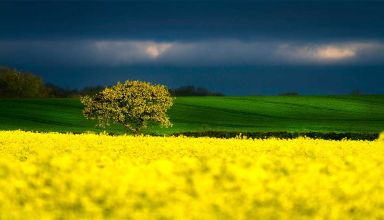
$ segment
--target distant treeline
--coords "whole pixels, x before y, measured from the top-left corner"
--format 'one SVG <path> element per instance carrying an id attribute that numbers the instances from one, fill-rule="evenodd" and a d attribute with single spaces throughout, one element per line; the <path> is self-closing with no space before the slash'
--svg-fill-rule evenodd
<path id="1" fill-rule="evenodd" d="M 74 98 L 83 96 L 88 95 L 94 95 L 99 92 L 103 90 L 106 86 L 95 86 L 85 87 L 81 89 L 65 89 L 50 83 L 49 83 L 45 85 L 48 91 L 49 96 L 47 97 L 54 98 Z"/>
<path id="2" fill-rule="evenodd" d="M 170 91 L 173 96 L 224 96 L 224 93 L 212 92 L 205 88 L 199 87 L 195 87 L 191 85 L 187 86 L 183 86 L 175 89 L 170 89 Z"/>
<path id="3" fill-rule="evenodd" d="M 380 137 L 378 133 L 366 133 L 344 132 L 339 133 L 335 132 L 284 132 L 286 131 L 278 132 L 246 132 L 224 131 L 197 131 L 195 132 L 184 132 L 171 134 L 175 136 L 198 137 L 205 137 L 228 138 L 250 138 L 254 139 L 255 138 L 260 139 L 271 138 L 292 139 L 301 137 L 305 137 L 314 139 L 337 140 L 341 140 L 345 139 L 352 140 L 369 140 L 371 141 L 376 140 Z"/>
<path id="4" fill-rule="evenodd" d="M 7 67 L 0 67 L 0 98 L 67 98 L 78 97 L 86 95 L 93 95 L 99 92 L 105 88 L 104 86 L 96 86 L 86 87 L 82 89 L 66 89 L 50 83 L 45 84 L 42 78 L 29 72 L 19 71 L 15 69 Z M 170 93 L 174 96 L 223 96 L 223 94 L 209 91 L 208 89 L 200 87 L 195 87 L 190 85 L 188 86 L 184 86 L 174 89 L 170 89 Z"/>
<path id="5" fill-rule="evenodd" d="M 43 80 L 39 77 L 28 72 L 21 72 L 17 70 L 10 68 L 4 67 L 0 67 L 0 97 L 5 98 L 20 98 L 18 97 L 33 98 L 44 97 L 48 96 L 48 91 L 44 84 Z"/>
<path id="6" fill-rule="evenodd" d="M 64 89 L 59 87 L 52 84 L 45 84 L 42 78 L 38 76 L 28 72 L 23 72 L 12 68 L 4 67 L 0 67 L 0 98 L 55 98 L 76 97 L 84 95 L 94 94 L 103 89 L 103 86 L 87 87 L 80 90 L 72 89 Z"/>
<path id="7" fill-rule="evenodd" d="M 29 72 L 19 71 L 15 69 L 7 67 L 0 67 L 0 98 L 67 98 L 78 97 L 86 95 L 93 95 L 104 89 L 106 86 L 92 86 L 79 89 L 69 89 L 60 87 L 50 83 L 45 84 L 42 78 Z M 208 89 L 201 87 L 197 87 L 190 85 L 188 85 L 173 89 L 168 89 L 173 96 L 224 96 L 223 93 L 209 91 Z M 279 96 L 299 96 L 300 94 L 294 91 L 289 91 L 291 92 L 280 93 Z M 354 89 L 349 95 L 359 96 L 363 94 L 359 89 Z"/>

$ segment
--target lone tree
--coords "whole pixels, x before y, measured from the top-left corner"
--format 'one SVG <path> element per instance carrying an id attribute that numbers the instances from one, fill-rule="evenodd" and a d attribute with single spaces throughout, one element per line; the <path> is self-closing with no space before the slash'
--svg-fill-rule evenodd
<path id="1" fill-rule="evenodd" d="M 168 127 L 172 125 L 166 114 L 167 110 L 172 106 L 173 100 L 167 88 L 163 85 L 153 85 L 147 82 L 135 81 L 126 81 L 123 83 L 118 82 L 115 86 L 105 88 L 105 89 L 93 96 L 85 96 L 80 98 L 85 107 L 83 111 L 84 116 L 88 119 L 94 119 L 98 120 L 98 125 L 102 127 L 108 126 L 112 123 L 117 123 L 121 124 L 129 131 L 135 134 L 139 133 L 151 122 L 159 123 L 162 127 Z"/>

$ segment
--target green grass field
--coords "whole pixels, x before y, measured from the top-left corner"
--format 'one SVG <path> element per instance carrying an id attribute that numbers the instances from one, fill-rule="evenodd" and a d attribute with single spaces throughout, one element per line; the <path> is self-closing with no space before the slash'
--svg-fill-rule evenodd
<path id="1" fill-rule="evenodd" d="M 379 132 L 384 130 L 384 95 L 370 96 L 299 96 L 295 97 L 275 96 L 233 97 L 178 97 L 175 104 L 169 112 L 174 127 L 165 129 L 157 127 L 152 127 L 145 132 L 163 134 L 191 131 L 237 131 L 241 132 L 274 131 L 304 132 L 308 131 L 327 132 Z M 78 99 L 40 99 L 18 100 L 2 99 L 0 103 L 0 130 L 12 130 L 16 129 L 40 131 L 80 132 L 91 131 L 103 131 L 95 127 L 95 122 L 87 120 L 82 116 L 82 106 Z M 107 131 L 119 133 L 124 130 L 118 126 L 114 126 Z"/>

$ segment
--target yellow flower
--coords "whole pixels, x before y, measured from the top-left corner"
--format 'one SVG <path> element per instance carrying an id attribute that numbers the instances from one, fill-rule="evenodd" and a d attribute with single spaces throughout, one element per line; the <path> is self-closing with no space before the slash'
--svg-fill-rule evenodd
<path id="1" fill-rule="evenodd" d="M 176 137 L 117 136 L 89 134 L 78 135 L 51 133 L 46 134 L 17 131 L 0 131 L 0 219 L 379 219 L 384 217 L 384 183 L 383 178 L 384 144 L 382 135 L 380 141 L 335 141 L 301 138 L 290 140 L 269 139 L 257 140 L 239 138 L 229 139 Z"/>

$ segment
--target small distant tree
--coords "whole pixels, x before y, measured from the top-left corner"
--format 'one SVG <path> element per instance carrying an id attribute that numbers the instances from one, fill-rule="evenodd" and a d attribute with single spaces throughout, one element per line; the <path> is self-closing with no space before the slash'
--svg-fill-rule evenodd
<path id="1" fill-rule="evenodd" d="M 282 96 L 299 96 L 299 93 L 297 92 L 285 92 L 278 95 Z"/>
<path id="2" fill-rule="evenodd" d="M 361 90 L 357 89 L 355 89 L 351 91 L 353 92 L 349 93 L 354 96 L 361 96 L 363 94 Z"/>
<path id="3" fill-rule="evenodd" d="M 98 120 L 98 125 L 102 127 L 108 126 L 112 123 L 117 123 L 121 124 L 130 132 L 137 134 L 147 127 L 149 122 L 159 123 L 162 127 L 167 127 L 171 126 L 170 121 L 166 114 L 167 110 L 172 106 L 173 100 L 167 88 L 163 85 L 153 85 L 147 82 L 137 81 L 126 81 L 123 83 L 118 82 L 115 86 L 105 88 L 105 89 L 93 96 L 85 96 L 80 98 L 85 107 L 83 111 L 84 116 L 88 119 L 94 119 Z"/>
<path id="4" fill-rule="evenodd" d="M 205 88 L 201 87 L 197 87 L 190 85 L 186 86 L 184 86 L 174 89 L 173 89 L 170 91 L 172 95 L 177 96 L 224 96 L 224 94 L 222 93 L 216 92 L 212 92 Z"/>

